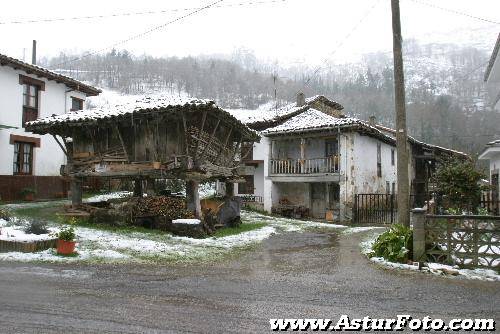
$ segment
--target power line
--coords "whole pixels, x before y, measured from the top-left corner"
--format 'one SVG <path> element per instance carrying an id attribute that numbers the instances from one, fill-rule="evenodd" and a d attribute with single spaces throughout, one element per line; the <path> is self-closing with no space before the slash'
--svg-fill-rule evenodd
<path id="1" fill-rule="evenodd" d="M 197 9 L 189 13 L 162 24 L 149 29 L 141 33 L 132 36 L 126 39 L 122 40 L 104 48 L 86 54 L 69 60 L 52 66 L 54 68 L 68 63 L 75 62 L 99 53 L 106 50 L 114 48 L 117 46 L 124 44 L 128 42 L 142 37 L 156 31 L 161 29 L 169 25 L 182 20 L 186 18 L 199 13 L 204 10 L 208 9 L 219 3 L 223 2 L 225 0 L 218 0 L 208 5 Z"/>
<path id="2" fill-rule="evenodd" d="M 434 4 L 433 4 L 418 0 L 410 0 L 410 1 L 438 9 L 452 13 L 463 16 L 467 17 L 486 22 L 500 25 L 500 22 L 489 19 L 488 19 L 473 15 L 463 12 L 452 9 L 441 7 Z"/>
<path id="3" fill-rule="evenodd" d="M 345 43 L 364 21 L 380 2 L 380 0 L 377 0 L 365 13 L 361 18 L 353 27 L 344 37 L 338 44 L 334 51 L 328 54 L 326 58 L 322 61 L 323 64 L 317 67 L 304 83 L 304 87 L 306 87 L 314 76 L 316 76 L 318 73 L 330 59 L 329 58 L 333 56 Z"/>
<path id="4" fill-rule="evenodd" d="M 155 11 L 132 12 L 102 15 L 93 15 L 85 16 L 65 17 L 54 18 L 40 19 L 23 19 L 8 21 L 0 22 L 0 25 L 9 25 L 13 24 L 18 25 L 22 24 L 45 23 L 50 23 L 68 21 L 100 19 L 123 17 L 143 15 L 164 14 L 164 13 L 186 11 L 200 9 L 200 7 L 192 7 L 190 8 L 178 8 Z M 250 5 L 281 3 L 288 0 L 267 0 L 265 1 L 249 1 L 231 4 L 216 6 L 211 7 L 214 8 L 225 8 L 238 7 Z"/>

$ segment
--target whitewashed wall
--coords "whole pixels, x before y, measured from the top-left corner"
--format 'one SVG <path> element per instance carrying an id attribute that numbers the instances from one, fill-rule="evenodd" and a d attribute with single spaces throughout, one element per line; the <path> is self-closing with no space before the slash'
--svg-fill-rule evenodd
<path id="1" fill-rule="evenodd" d="M 351 133 L 344 135 L 341 144 L 342 149 L 341 172 L 344 180 L 341 184 L 341 197 L 345 203 L 353 203 L 353 194 L 360 193 L 384 193 L 388 192 L 387 185 L 389 181 L 389 192 L 391 189 L 392 183 L 397 181 L 397 154 L 394 155 L 395 159 L 394 165 L 391 164 L 391 150 L 395 150 L 394 146 L 381 142 L 377 139 L 369 136 L 360 135 L 359 133 Z M 377 177 L 377 143 L 381 143 L 381 154 L 382 176 Z"/>
<path id="2" fill-rule="evenodd" d="M 19 74 L 31 77 L 45 82 L 45 90 L 39 92 L 39 117 L 45 117 L 54 114 L 62 114 L 71 110 L 71 96 L 76 97 L 81 99 L 85 99 L 85 94 L 75 91 L 66 92 L 70 89 L 65 85 L 34 76 L 20 70 L 15 70 L 6 66 L 0 66 L 0 124 L 18 127 L 18 129 L 8 129 L 0 130 L 0 150 L 2 158 L 0 161 L 0 175 L 13 175 L 13 169 L 14 146 L 10 144 L 10 134 L 41 138 L 41 146 L 34 149 L 33 175 L 39 175 L 54 176 L 59 175 L 60 165 L 65 164 L 65 156 L 53 138 L 47 135 L 43 136 L 36 135 L 25 131 L 22 127 L 23 87 L 19 82 Z"/>

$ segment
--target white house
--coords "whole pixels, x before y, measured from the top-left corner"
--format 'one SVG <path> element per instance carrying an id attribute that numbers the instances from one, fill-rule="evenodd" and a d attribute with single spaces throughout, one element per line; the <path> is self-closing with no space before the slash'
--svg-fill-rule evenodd
<path id="1" fill-rule="evenodd" d="M 484 78 L 492 107 L 498 111 L 500 111 L 500 34 L 499 34 L 487 67 Z M 491 189 L 492 201 L 500 201 L 499 189 L 500 189 L 499 177 L 500 163 L 500 139 L 487 144 L 485 150 L 479 155 L 478 159 L 483 160 L 489 160 L 490 181 Z"/>
<path id="2" fill-rule="evenodd" d="M 231 110 L 230 112 L 253 129 L 259 130 L 262 136 L 261 142 L 254 144 L 251 159 L 241 156 L 246 165 L 245 182 L 235 184 L 235 194 L 248 197 L 262 203 L 264 211 L 282 213 L 288 210 L 295 215 L 309 216 L 314 218 L 344 220 L 350 219 L 353 206 L 356 200 L 356 195 L 365 194 L 395 194 L 397 190 L 395 134 L 394 130 L 376 124 L 373 118 L 369 122 L 345 116 L 343 112 L 343 106 L 322 96 L 305 99 L 300 93 L 296 102 L 279 109 L 265 112 Z M 410 160 L 409 169 L 413 201 L 422 205 L 428 192 L 428 181 L 435 168 L 436 160 L 442 157 L 454 155 L 466 157 L 463 153 L 420 142 L 410 136 L 409 141 Z"/>
<path id="3" fill-rule="evenodd" d="M 93 87 L 66 76 L 61 75 L 38 66 L 31 64 L 0 54 L 0 123 L 2 127 L 0 131 L 0 150 L 2 158 L 0 162 L 0 195 L 2 200 L 11 200 L 19 198 L 21 189 L 28 188 L 35 190 L 38 198 L 47 198 L 55 196 L 63 196 L 67 190 L 67 185 L 60 176 L 60 167 L 65 164 L 66 159 L 56 140 L 52 137 L 35 135 L 24 130 L 24 123 L 39 118 L 79 110 L 84 108 L 86 97 L 98 95 L 101 91 Z"/>

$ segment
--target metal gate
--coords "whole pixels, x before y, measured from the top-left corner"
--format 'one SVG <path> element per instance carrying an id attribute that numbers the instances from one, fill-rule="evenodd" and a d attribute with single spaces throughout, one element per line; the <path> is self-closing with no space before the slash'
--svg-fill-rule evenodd
<path id="1" fill-rule="evenodd" d="M 354 198 L 353 215 L 353 224 L 391 224 L 395 222 L 397 218 L 396 196 L 393 194 L 356 194 Z"/>

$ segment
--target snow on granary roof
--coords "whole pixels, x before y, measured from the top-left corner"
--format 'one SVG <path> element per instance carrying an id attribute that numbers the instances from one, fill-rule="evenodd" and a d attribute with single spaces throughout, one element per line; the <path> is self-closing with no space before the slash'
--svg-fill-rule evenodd
<path id="1" fill-rule="evenodd" d="M 281 124 L 263 131 L 262 134 L 279 133 L 286 133 L 304 130 L 311 130 L 341 126 L 359 124 L 365 123 L 358 119 L 349 117 L 339 118 L 328 115 L 323 112 L 313 108 L 309 108 L 309 109 L 295 116 L 290 118 Z"/>
<path id="2" fill-rule="evenodd" d="M 199 107 L 211 108 L 221 116 L 226 118 L 232 123 L 252 137 L 258 138 L 258 134 L 253 130 L 243 124 L 228 112 L 218 107 L 213 100 L 179 97 L 174 97 L 170 95 L 158 94 L 145 95 L 133 101 L 103 107 L 77 111 L 59 115 L 54 115 L 26 123 L 26 130 L 42 134 L 49 132 L 49 128 L 55 127 L 59 125 L 71 125 L 75 126 L 84 123 L 95 123 L 99 121 L 109 120 L 117 118 L 127 115 L 136 115 L 157 112 L 167 112 L 182 109 L 191 108 L 195 110 Z"/>
<path id="3" fill-rule="evenodd" d="M 170 96 L 156 95 L 152 95 L 148 96 L 145 96 L 135 101 L 102 108 L 95 108 L 87 110 L 82 110 L 59 115 L 54 115 L 36 120 L 28 123 L 30 126 L 46 124 L 47 125 L 61 123 L 83 122 L 96 120 L 107 119 L 123 115 L 141 111 L 158 111 L 159 109 L 171 107 L 191 105 L 193 106 L 208 105 L 213 105 L 215 109 L 216 106 L 214 102 L 210 100 L 204 100 L 188 98 L 178 98 Z"/>

